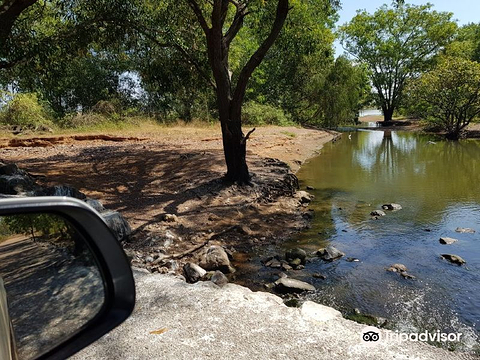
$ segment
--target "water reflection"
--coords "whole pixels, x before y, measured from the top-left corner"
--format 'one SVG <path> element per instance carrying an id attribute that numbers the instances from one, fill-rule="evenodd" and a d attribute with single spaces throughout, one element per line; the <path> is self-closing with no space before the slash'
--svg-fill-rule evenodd
<path id="1" fill-rule="evenodd" d="M 463 346 L 478 346 L 478 334 L 480 330 L 480 310 L 477 305 L 480 291 L 480 169 L 478 162 L 480 155 L 480 143 L 475 141 L 447 142 L 419 134 L 384 131 L 360 131 L 344 135 L 342 140 L 326 146 L 321 155 L 303 167 L 298 174 L 304 185 L 315 186 L 316 201 L 312 205 L 316 211 L 313 226 L 299 237 L 294 244 L 313 250 L 330 242 L 349 256 L 359 258 L 361 263 L 349 263 L 343 260 L 328 264 L 315 259 L 307 267 L 308 272 L 320 272 L 328 276 L 327 280 L 309 279 L 320 289 L 314 297 L 318 301 L 347 311 L 358 308 L 365 312 L 391 319 L 393 325 L 405 329 L 463 330 L 468 335 Z M 369 213 L 389 202 L 400 203 L 404 209 L 373 221 Z M 394 263 L 403 263 L 418 280 L 408 281 L 395 274 L 387 273 L 384 269 Z M 449 252 L 462 256 L 467 262 L 467 267 L 456 267 L 440 259 L 439 254 Z M 442 235 L 457 238 L 459 242 L 447 248 L 437 241 Z M 460 234 L 455 232 L 456 227 L 469 227 L 477 230 L 476 234 Z"/>

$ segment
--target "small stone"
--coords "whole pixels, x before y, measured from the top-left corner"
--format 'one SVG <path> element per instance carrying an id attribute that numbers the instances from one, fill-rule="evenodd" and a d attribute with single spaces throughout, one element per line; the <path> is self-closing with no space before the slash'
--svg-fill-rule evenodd
<path id="1" fill-rule="evenodd" d="M 461 233 L 475 233 L 475 230 L 470 228 L 465 228 L 457 227 L 455 231 Z"/>
<path id="2" fill-rule="evenodd" d="M 464 259 L 457 255 L 451 254 L 442 254 L 441 257 L 451 262 L 452 263 L 459 265 L 462 265 L 466 263 L 466 262 Z"/>
<path id="3" fill-rule="evenodd" d="M 297 258 L 296 259 L 290 260 L 289 264 L 294 267 L 296 267 L 302 264 L 302 263 L 301 259 Z"/>
<path id="4" fill-rule="evenodd" d="M 194 283 L 198 281 L 204 277 L 207 272 L 202 268 L 198 265 L 193 263 L 186 263 L 183 268 L 184 273 L 185 277 L 189 283 Z"/>
<path id="5" fill-rule="evenodd" d="M 265 263 L 265 266 L 273 268 L 280 268 L 282 267 L 282 263 L 278 260 L 277 259 L 273 259 Z"/>
<path id="6" fill-rule="evenodd" d="M 400 275 L 406 279 L 415 279 L 415 276 L 411 275 L 406 272 L 401 272 Z"/>
<path id="7" fill-rule="evenodd" d="M 282 262 L 281 268 L 285 271 L 287 271 L 292 270 L 292 266 L 291 266 L 288 264 L 283 264 Z"/>
<path id="8" fill-rule="evenodd" d="M 380 210 L 375 210 L 370 213 L 371 216 L 376 217 L 384 216 L 387 214 L 384 211 Z"/>
<path id="9" fill-rule="evenodd" d="M 221 287 L 225 285 L 229 282 L 227 277 L 220 271 L 216 270 L 212 277 L 210 281 Z"/>
<path id="10" fill-rule="evenodd" d="M 277 274 L 278 278 L 284 278 L 288 277 L 285 273 L 281 272 Z"/>
<path id="11" fill-rule="evenodd" d="M 351 257 L 347 257 L 345 260 L 348 262 L 359 262 L 360 260 L 356 258 Z"/>
<path id="12" fill-rule="evenodd" d="M 319 273 L 316 273 L 312 274 L 312 277 L 317 278 L 324 280 L 327 278 L 325 275 Z"/>
<path id="13" fill-rule="evenodd" d="M 163 221 L 170 222 L 176 222 L 178 221 L 178 217 L 174 214 L 164 214 L 162 218 Z"/>
<path id="14" fill-rule="evenodd" d="M 304 212 L 302 215 L 302 217 L 306 220 L 312 220 L 314 216 L 313 213 L 314 212 Z"/>
<path id="15" fill-rule="evenodd" d="M 297 265 L 299 266 L 295 266 L 294 269 L 297 270 L 301 270 L 305 269 L 305 266 L 303 265 Z"/>
<path id="16" fill-rule="evenodd" d="M 439 240 L 440 243 L 445 245 L 449 245 L 454 243 L 458 241 L 458 240 L 453 238 L 447 237 L 441 237 Z"/>
<path id="17" fill-rule="evenodd" d="M 147 256 L 145 259 L 146 262 L 148 263 L 152 263 L 154 260 L 155 259 L 151 256 Z"/>
<path id="18" fill-rule="evenodd" d="M 403 207 L 399 204 L 391 203 L 390 204 L 386 204 L 382 205 L 382 209 L 387 210 L 401 210 L 402 208 Z"/>
<path id="19" fill-rule="evenodd" d="M 306 189 L 309 190 L 314 190 L 316 189 L 312 186 L 307 186 Z"/>

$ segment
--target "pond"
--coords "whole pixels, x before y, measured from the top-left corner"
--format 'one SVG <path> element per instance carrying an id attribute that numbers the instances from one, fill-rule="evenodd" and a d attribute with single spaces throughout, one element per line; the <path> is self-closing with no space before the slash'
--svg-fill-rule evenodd
<path id="1" fill-rule="evenodd" d="M 310 207 L 316 211 L 312 226 L 284 247 L 299 247 L 312 251 L 330 244 L 347 254 L 344 258 L 330 263 L 314 258 L 306 266 L 304 280 L 313 284 L 318 290 L 308 298 L 348 313 L 356 308 L 361 312 L 388 319 L 388 328 L 408 332 L 435 331 L 463 333 L 462 342 L 453 347 L 462 350 L 479 350 L 480 315 L 480 141 L 450 142 L 415 133 L 383 131 L 358 131 L 343 134 L 341 140 L 325 145 L 321 154 L 302 167 L 298 174 L 302 187 L 311 186 L 315 189 L 310 191 L 316 198 Z M 404 209 L 397 211 L 386 211 L 387 215 L 375 219 L 370 216 L 371 211 L 378 209 L 385 203 L 399 203 Z M 404 264 L 415 280 L 404 279 L 397 273 L 387 272 L 386 268 L 395 263 Z M 443 253 L 457 254 L 467 261 L 465 266 L 457 266 L 441 258 Z M 451 245 L 439 244 L 439 237 L 451 237 L 459 240 Z M 473 228 L 476 233 L 457 233 L 456 227 Z M 324 280 L 310 277 L 316 272 L 326 275 Z M 360 262 L 346 262 L 346 257 L 358 258 Z"/>

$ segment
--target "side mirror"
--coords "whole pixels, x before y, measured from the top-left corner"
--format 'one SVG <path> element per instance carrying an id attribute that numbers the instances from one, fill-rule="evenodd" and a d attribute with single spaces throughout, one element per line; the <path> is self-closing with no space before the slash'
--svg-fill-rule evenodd
<path id="1" fill-rule="evenodd" d="M 132 272 L 128 261 L 120 245 L 101 217 L 84 202 L 72 198 L 60 197 L 9 198 L 0 200 L 0 360 L 65 359 L 93 342 L 124 321 L 133 311 L 135 300 L 135 290 Z"/>

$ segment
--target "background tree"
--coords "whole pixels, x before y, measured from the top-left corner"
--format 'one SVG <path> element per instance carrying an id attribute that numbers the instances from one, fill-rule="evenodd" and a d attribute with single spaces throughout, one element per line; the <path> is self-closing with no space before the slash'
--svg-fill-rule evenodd
<path id="1" fill-rule="evenodd" d="M 424 74 L 412 84 L 412 96 L 414 101 L 418 103 L 421 108 L 424 117 L 440 124 L 445 131 L 448 139 L 458 139 L 463 129 L 474 119 L 480 115 L 480 64 L 466 59 L 450 57 L 447 57 L 442 59 L 437 67 L 431 71 Z"/>
<path id="2" fill-rule="evenodd" d="M 358 117 L 359 112 L 364 106 L 369 99 L 370 89 L 366 69 L 360 65 L 354 66 L 345 56 L 341 56 L 336 59 L 334 64 L 331 68 L 321 89 L 318 96 L 318 109 L 314 117 L 314 121 L 320 121 L 323 127 L 332 128 L 342 124 L 355 122 Z"/>
<path id="3" fill-rule="evenodd" d="M 373 15 L 361 10 L 348 24 L 341 27 L 340 31 L 342 44 L 348 53 L 358 61 L 366 65 L 370 71 L 370 78 L 377 95 L 376 100 L 378 105 L 383 111 L 385 123 L 391 121 L 395 109 L 399 106 L 407 78 L 415 77 L 431 68 L 434 63 L 434 58 L 439 52 L 450 40 L 455 32 L 456 26 L 451 20 L 452 13 L 438 12 L 431 10 L 432 5 L 424 5 L 418 6 L 406 4 L 389 8 L 385 5 L 379 8 Z"/>
<path id="4" fill-rule="evenodd" d="M 459 57 L 470 60 L 480 62 L 480 24 L 471 23 L 463 26 L 459 28 L 454 37 L 453 41 L 447 45 L 443 53 L 447 56 L 454 57 Z"/>

